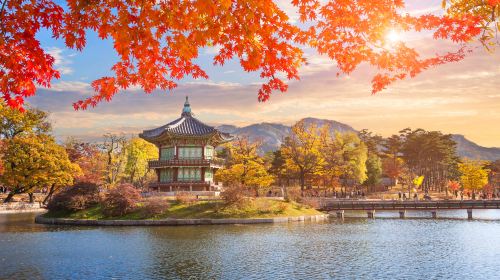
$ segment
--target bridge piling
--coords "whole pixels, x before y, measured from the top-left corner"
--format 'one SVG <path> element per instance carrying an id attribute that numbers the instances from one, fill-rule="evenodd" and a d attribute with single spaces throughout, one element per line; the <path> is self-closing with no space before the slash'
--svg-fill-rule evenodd
<path id="1" fill-rule="evenodd" d="M 339 210 L 336 212 L 337 218 L 341 219 L 344 219 L 344 210 Z"/>
<path id="2" fill-rule="evenodd" d="M 432 210 L 431 213 L 433 219 L 436 219 L 437 217 L 437 210 Z"/>
<path id="3" fill-rule="evenodd" d="M 468 219 L 468 220 L 472 220 L 473 219 L 472 210 L 471 208 L 467 209 Z"/>
<path id="4" fill-rule="evenodd" d="M 375 217 L 375 210 L 369 210 L 368 209 L 367 214 L 368 219 L 374 219 Z"/>
<path id="5" fill-rule="evenodd" d="M 403 219 L 406 217 L 406 210 L 402 210 L 400 211 L 399 212 L 399 216 L 402 220 Z"/>

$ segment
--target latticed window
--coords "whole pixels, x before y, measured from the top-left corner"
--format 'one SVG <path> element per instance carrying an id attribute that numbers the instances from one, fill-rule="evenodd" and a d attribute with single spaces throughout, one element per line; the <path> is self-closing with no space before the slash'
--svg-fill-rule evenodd
<path id="1" fill-rule="evenodd" d="M 181 181 L 200 181 L 201 179 L 201 168 L 179 168 L 178 173 L 178 180 Z"/>
<path id="2" fill-rule="evenodd" d="M 212 159 L 214 155 L 214 148 L 211 146 L 206 146 L 205 149 L 205 159 Z"/>
<path id="3" fill-rule="evenodd" d="M 204 175 L 205 181 L 212 181 L 213 177 L 213 175 L 212 170 L 208 169 L 204 171 L 206 172 L 205 173 Z"/>
<path id="4" fill-rule="evenodd" d="M 169 168 L 167 169 L 161 169 L 160 172 L 160 182 L 172 182 L 173 180 L 173 170 Z"/>
<path id="5" fill-rule="evenodd" d="M 168 160 L 173 159 L 175 155 L 175 151 L 174 147 L 166 147 L 161 149 L 161 160 Z"/>
<path id="6" fill-rule="evenodd" d="M 200 147 L 180 147 L 179 150 L 179 158 L 182 159 L 201 159 L 202 155 L 202 148 Z"/>

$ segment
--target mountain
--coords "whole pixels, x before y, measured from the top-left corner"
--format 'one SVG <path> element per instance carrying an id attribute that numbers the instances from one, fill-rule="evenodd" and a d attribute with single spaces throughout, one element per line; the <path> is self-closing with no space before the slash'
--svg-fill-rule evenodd
<path id="1" fill-rule="evenodd" d="M 259 124 L 254 124 L 243 127 L 238 127 L 231 125 L 222 125 L 217 127 L 218 130 L 240 136 L 247 136 L 251 140 L 257 140 L 262 141 L 261 153 L 264 154 L 265 152 L 277 150 L 281 145 L 284 138 L 289 134 L 291 129 L 290 126 L 274 123 L 261 123 Z M 329 125 L 332 131 L 346 132 L 348 131 L 357 132 L 351 126 L 335 121 L 331 120 L 311 118 L 306 118 L 302 120 L 308 125 L 315 123 L 319 128 L 327 124 Z"/>
<path id="2" fill-rule="evenodd" d="M 260 123 L 242 127 L 238 127 L 233 125 L 222 125 L 217 127 L 220 131 L 230 133 L 238 136 L 248 136 L 252 140 L 260 140 L 263 144 L 260 153 L 264 154 L 265 152 L 277 150 L 280 146 L 283 140 L 290 132 L 290 126 L 276 123 Z M 455 142 L 457 142 L 457 152 L 460 157 L 466 157 L 474 159 L 491 160 L 495 160 L 500 159 L 500 148 L 489 148 L 480 146 L 473 142 L 466 139 L 463 135 L 453 134 L 452 137 Z M 307 125 L 316 124 L 319 128 L 327 124 L 329 125 L 332 131 L 347 132 L 357 132 L 354 128 L 346 124 L 331 120 L 312 118 L 311 117 L 302 119 Z"/>
<path id="3" fill-rule="evenodd" d="M 259 124 L 254 124 L 247 126 L 239 128 L 234 126 L 228 125 L 222 125 L 216 128 L 220 130 L 220 131 L 230 133 L 234 135 L 242 136 L 246 136 L 253 141 L 257 140 L 262 141 L 261 153 L 277 150 L 281 145 L 282 141 L 290 132 L 290 126 L 286 126 L 281 124 L 271 123 L 261 123 Z"/>
<path id="4" fill-rule="evenodd" d="M 478 145 L 470 140 L 466 139 L 464 135 L 456 134 L 452 134 L 452 138 L 457 144 L 457 151 L 460 157 L 465 157 L 473 159 L 477 159 L 488 160 L 492 161 L 500 159 L 500 148 L 491 147 L 493 148 L 483 147 Z"/>
<path id="5" fill-rule="evenodd" d="M 359 131 L 357 131 L 349 125 L 332 120 L 322 119 L 320 119 L 308 117 L 301 120 L 302 121 L 304 121 L 306 125 L 309 125 L 314 124 L 318 127 L 320 128 L 324 126 L 325 125 L 329 125 L 330 129 L 330 131 L 337 131 L 342 133 L 349 132 L 353 132 L 357 133 Z"/>

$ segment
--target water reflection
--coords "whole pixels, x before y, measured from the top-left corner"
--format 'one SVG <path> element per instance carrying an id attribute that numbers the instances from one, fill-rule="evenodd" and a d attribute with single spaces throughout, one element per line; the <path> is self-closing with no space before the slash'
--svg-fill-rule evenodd
<path id="1" fill-rule="evenodd" d="M 467 221 L 465 210 L 439 214 L 440 217 L 450 217 L 436 220 L 426 218 L 430 213 L 414 213 L 423 217 L 401 220 L 396 218 L 398 213 L 377 212 L 377 216 L 387 217 L 373 220 L 366 220 L 364 211 L 359 213 L 362 218 L 347 218 L 343 221 L 334 219 L 329 222 L 247 225 L 157 227 L 119 227 L 109 228 L 44 226 L 31 223 L 35 215 L 27 214 L 7 216 L 0 214 L 0 279 L 168 279 L 299 279 L 360 278 L 375 279 L 386 278 L 409 279 L 441 278 L 456 279 L 496 279 L 500 265 L 500 220 L 479 220 Z M 500 218 L 500 211 L 486 211 L 474 211 L 475 218 Z"/>

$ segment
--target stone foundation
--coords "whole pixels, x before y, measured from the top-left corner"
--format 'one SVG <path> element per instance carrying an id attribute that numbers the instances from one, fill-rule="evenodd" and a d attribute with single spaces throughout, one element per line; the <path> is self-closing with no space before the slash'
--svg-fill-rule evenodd
<path id="1" fill-rule="evenodd" d="M 322 215 L 288 217 L 266 218 L 244 219 L 175 219 L 151 220 L 89 220 L 77 219 L 55 218 L 46 218 L 40 215 L 35 218 L 35 222 L 41 224 L 66 225 L 93 226 L 168 226 L 191 225 L 207 225 L 230 224 L 247 224 L 270 223 L 282 223 L 304 221 L 322 221 L 328 219 L 329 215 L 327 213 Z"/>

